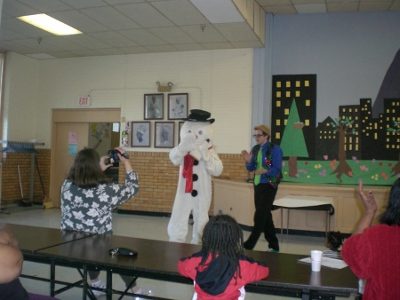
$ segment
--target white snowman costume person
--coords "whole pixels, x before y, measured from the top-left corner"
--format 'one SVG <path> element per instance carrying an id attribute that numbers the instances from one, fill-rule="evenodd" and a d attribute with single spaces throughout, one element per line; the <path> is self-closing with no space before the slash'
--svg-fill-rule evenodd
<path id="1" fill-rule="evenodd" d="M 212 191 L 211 176 L 218 176 L 222 173 L 223 167 L 222 163 L 215 150 L 213 144 L 213 132 L 211 124 L 215 121 L 209 117 L 212 115 L 206 111 L 198 109 L 192 109 L 190 114 L 182 126 L 180 133 L 181 142 L 174 148 L 170 151 L 169 156 L 172 163 L 180 166 L 178 185 L 171 216 L 168 226 L 169 241 L 185 242 L 188 229 L 188 222 L 190 214 L 192 212 L 194 223 L 191 243 L 198 244 L 201 240 L 203 229 L 208 220 L 208 213 L 211 203 Z"/>

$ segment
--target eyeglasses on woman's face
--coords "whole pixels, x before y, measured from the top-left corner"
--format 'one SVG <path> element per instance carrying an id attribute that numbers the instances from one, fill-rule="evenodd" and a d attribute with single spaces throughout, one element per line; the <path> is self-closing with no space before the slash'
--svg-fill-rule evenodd
<path id="1" fill-rule="evenodd" d="M 256 138 L 262 137 L 266 135 L 262 134 L 254 134 L 253 137 Z"/>

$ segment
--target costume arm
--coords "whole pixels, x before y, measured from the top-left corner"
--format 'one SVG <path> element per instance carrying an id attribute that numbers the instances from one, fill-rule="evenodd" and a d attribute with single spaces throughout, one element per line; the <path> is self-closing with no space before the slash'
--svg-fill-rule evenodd
<path id="1" fill-rule="evenodd" d="M 223 170 L 223 166 L 222 162 L 219 157 L 214 148 L 210 148 L 212 149 L 207 149 L 203 154 L 202 156 L 206 163 L 206 168 L 209 174 L 213 176 L 220 176 Z"/>
<path id="2" fill-rule="evenodd" d="M 178 145 L 171 150 L 169 154 L 169 157 L 171 161 L 175 166 L 179 166 L 179 165 L 183 164 L 183 159 L 186 154 L 186 153 L 181 150 Z"/>
<path id="3" fill-rule="evenodd" d="M 169 157 L 172 163 L 177 166 L 183 164 L 183 162 L 184 156 L 194 149 L 195 145 L 195 138 L 193 134 L 189 134 L 185 136 L 184 136 L 178 146 L 174 147 L 169 153 Z"/>
<path id="4" fill-rule="evenodd" d="M 0 231 L 0 283 L 7 283 L 13 280 L 18 277 L 21 271 L 22 266 L 23 262 L 23 258 L 22 254 L 17 245 L 17 241 L 16 240 L 9 231 L 4 228 L 3 227 Z"/>

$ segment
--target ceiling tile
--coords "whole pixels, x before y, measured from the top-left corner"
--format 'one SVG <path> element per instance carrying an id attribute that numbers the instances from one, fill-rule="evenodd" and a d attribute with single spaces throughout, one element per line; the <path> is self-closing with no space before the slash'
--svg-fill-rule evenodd
<path id="1" fill-rule="evenodd" d="M 194 43 L 190 44 L 178 44 L 174 45 L 177 50 L 180 51 L 189 51 L 198 50 L 202 50 L 206 49 L 200 44 Z"/>
<path id="2" fill-rule="evenodd" d="M 116 30 L 134 28 L 138 28 L 139 25 L 132 21 L 132 20 L 111 7 L 97 7 L 95 8 L 90 8 L 81 10 L 82 13 L 102 24 L 108 28 Z"/>
<path id="3" fill-rule="evenodd" d="M 312 3 L 310 4 L 294 4 L 295 7 L 298 13 L 324 13 L 327 11 L 326 4 Z"/>
<path id="4" fill-rule="evenodd" d="M 118 32 L 108 31 L 104 32 L 102 32 L 90 33 L 87 35 L 103 43 L 105 43 L 112 47 L 120 47 L 135 46 L 136 44 L 135 42 L 130 39 L 129 39 L 122 35 Z"/>
<path id="5" fill-rule="evenodd" d="M 34 53 L 30 54 L 25 55 L 27 56 L 35 59 L 43 60 L 48 59 L 52 59 L 56 58 L 56 57 L 46 53 Z"/>
<path id="6" fill-rule="evenodd" d="M 34 14 L 38 11 L 30 7 L 15 0 L 3 0 L 3 5 L 2 12 L 3 16 L 10 16 L 14 17 L 26 15 Z"/>
<path id="7" fill-rule="evenodd" d="M 293 5 L 304 4 L 324 4 L 325 6 L 326 1 L 324 0 L 291 0 L 291 1 Z"/>
<path id="8" fill-rule="evenodd" d="M 208 23 L 207 19 L 202 15 L 194 5 L 189 2 L 185 0 L 172 0 L 170 1 L 156 2 L 152 2 L 152 5 L 155 7 L 172 22 L 177 25 L 186 25 L 201 24 Z"/>
<path id="9" fill-rule="evenodd" d="M 160 28 L 152 28 L 147 30 L 164 41 L 170 44 L 183 44 L 192 43 L 193 41 L 187 34 L 177 27 L 164 27 Z"/>
<path id="10" fill-rule="evenodd" d="M 400 0 L 395 0 L 392 4 L 390 8 L 390 10 L 395 11 L 396 11 L 400 10 Z"/>
<path id="11" fill-rule="evenodd" d="M 60 0 L 64 3 L 74 8 L 79 9 L 93 7 L 95 7 L 104 6 L 108 4 L 101 0 Z"/>
<path id="12" fill-rule="evenodd" d="M 145 2 L 145 0 L 105 0 L 103 1 L 111 5 L 126 4 L 136 3 Z"/>
<path id="13" fill-rule="evenodd" d="M 22 3 L 27 5 L 37 10 L 42 13 L 45 13 L 53 11 L 70 9 L 71 7 L 67 5 L 66 5 L 58 0 L 17 0 Z"/>
<path id="14" fill-rule="evenodd" d="M 176 48 L 171 45 L 157 45 L 159 46 L 153 45 L 155 46 L 146 46 L 146 48 L 148 51 L 149 52 L 172 52 L 176 51 Z"/>
<path id="15" fill-rule="evenodd" d="M 111 46 L 107 43 L 101 42 L 100 40 L 95 38 L 88 35 L 82 34 L 84 35 L 74 35 L 63 38 L 65 39 L 79 45 L 84 48 L 91 49 L 97 49 L 108 48 Z"/>
<path id="16" fill-rule="evenodd" d="M 382 0 L 380 1 L 361 1 L 359 7 L 359 11 L 384 11 L 388 9 L 391 5 L 392 1 L 386 1 Z"/>
<path id="17" fill-rule="evenodd" d="M 2 28 L 10 30 L 19 34 L 21 34 L 27 37 L 37 38 L 40 37 L 50 36 L 51 34 L 45 31 L 33 26 L 19 20 L 20 19 L 13 18 L 12 19 L 8 19 L 2 20 Z"/>
<path id="18" fill-rule="evenodd" d="M 232 48 L 232 44 L 228 42 L 225 42 L 221 43 L 203 43 L 201 44 L 204 48 L 209 50 L 218 49 L 228 49 Z"/>
<path id="19" fill-rule="evenodd" d="M 153 45 L 161 45 L 165 43 L 164 41 L 159 38 L 155 36 L 150 32 L 144 29 L 131 29 L 133 30 L 128 30 L 120 31 L 120 34 L 135 42 L 136 44 L 144 46 Z"/>
<path id="20" fill-rule="evenodd" d="M 109 29 L 93 20 L 87 16 L 78 11 L 74 10 L 67 10 L 69 11 L 56 12 L 49 14 L 53 17 L 79 30 L 84 33 L 92 32 L 105 31 Z"/>
<path id="21" fill-rule="evenodd" d="M 241 22 L 243 23 L 238 23 L 218 24 L 214 24 L 214 25 L 219 32 L 229 41 L 252 41 L 255 34 L 254 33 L 246 22 Z"/>
<path id="22" fill-rule="evenodd" d="M 327 11 L 330 12 L 355 12 L 358 10 L 358 6 L 359 2 L 357 1 L 353 1 L 343 2 L 344 1 L 340 2 L 327 3 Z"/>
<path id="23" fill-rule="evenodd" d="M 203 24 L 201 25 L 196 25 L 182 26 L 181 29 L 187 33 L 194 41 L 202 43 L 221 42 L 225 42 L 226 40 L 214 27 L 213 25 L 209 24 Z"/>
<path id="24" fill-rule="evenodd" d="M 262 48 L 265 46 L 262 43 L 262 42 L 255 38 L 253 41 L 239 42 L 232 42 L 232 45 L 236 48 Z"/>
<path id="25" fill-rule="evenodd" d="M 291 5 L 291 1 L 289 0 L 257 0 L 258 3 L 262 6 L 270 6 L 287 5 Z"/>
<path id="26" fill-rule="evenodd" d="M 145 28 L 152 27 L 160 27 L 173 26 L 173 23 L 171 22 L 161 14 L 152 6 L 146 3 L 136 3 L 138 4 L 121 5 L 115 6 L 115 10 L 116 9 L 133 20 L 138 24 Z"/>

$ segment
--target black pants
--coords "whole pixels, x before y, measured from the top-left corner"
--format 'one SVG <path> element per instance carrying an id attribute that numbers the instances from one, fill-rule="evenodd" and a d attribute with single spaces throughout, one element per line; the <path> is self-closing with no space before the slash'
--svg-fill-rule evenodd
<path id="1" fill-rule="evenodd" d="M 273 204 L 277 191 L 277 186 L 276 188 L 269 184 L 260 183 L 260 184 L 254 186 L 254 201 L 255 205 L 254 224 L 253 230 L 244 245 L 245 249 L 253 249 L 257 242 L 262 232 L 264 232 L 265 239 L 269 242 L 269 247 L 275 250 L 279 250 L 279 243 L 275 231 L 275 227 L 273 221 L 271 212 Z"/>

